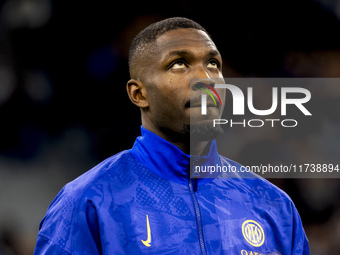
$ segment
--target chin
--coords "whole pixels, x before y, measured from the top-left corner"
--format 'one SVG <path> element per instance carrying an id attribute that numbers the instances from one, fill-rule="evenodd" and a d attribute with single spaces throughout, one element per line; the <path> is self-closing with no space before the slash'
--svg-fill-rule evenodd
<path id="1" fill-rule="evenodd" d="M 206 116 L 201 114 L 201 107 L 189 107 L 190 115 L 190 122 L 183 126 L 182 136 L 183 135 L 192 141 L 208 141 L 212 140 L 216 138 L 220 135 L 223 134 L 223 130 L 220 125 L 213 127 L 213 120 L 221 118 L 221 113 L 219 108 L 215 107 L 208 107 Z"/>
<path id="2" fill-rule="evenodd" d="M 201 107 L 192 107 L 194 108 L 190 108 L 190 116 L 191 122 L 204 121 L 209 121 L 207 120 L 213 121 L 213 119 L 217 119 L 220 118 L 221 114 L 219 109 L 215 107 L 208 107 L 207 109 L 207 113 L 206 115 L 202 115 L 201 111 Z"/>
<path id="3" fill-rule="evenodd" d="M 189 122 L 191 123 L 183 128 L 183 134 L 190 137 L 190 140 L 197 141 L 208 141 L 212 140 L 216 138 L 220 135 L 223 134 L 223 130 L 220 125 L 213 127 L 213 121 L 211 120 L 205 120 L 201 121 Z"/>

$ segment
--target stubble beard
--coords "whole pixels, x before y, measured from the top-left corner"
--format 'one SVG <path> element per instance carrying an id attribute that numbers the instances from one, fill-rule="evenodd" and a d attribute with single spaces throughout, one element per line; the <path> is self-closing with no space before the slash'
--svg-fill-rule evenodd
<path id="1" fill-rule="evenodd" d="M 213 126 L 212 122 L 204 122 L 202 123 L 190 123 L 189 125 L 185 125 L 183 128 L 183 136 L 190 140 L 191 142 L 210 141 L 217 138 L 219 136 L 223 134 L 224 132 L 220 125 L 213 127 Z"/>

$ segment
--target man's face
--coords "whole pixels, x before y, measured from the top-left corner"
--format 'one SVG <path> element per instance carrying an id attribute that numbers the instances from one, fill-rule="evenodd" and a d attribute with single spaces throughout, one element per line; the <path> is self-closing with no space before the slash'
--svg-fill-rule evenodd
<path id="1" fill-rule="evenodd" d="M 173 132 L 179 134 L 183 133 L 184 129 L 190 127 L 190 118 L 206 125 L 208 120 L 219 118 L 222 112 L 221 106 L 218 102 L 217 106 L 208 100 L 207 107 L 208 105 L 207 115 L 201 115 L 201 107 L 200 98 L 203 91 L 199 89 L 196 83 L 190 84 L 190 80 L 194 78 L 203 79 L 204 83 L 208 84 L 217 83 L 216 79 L 222 81 L 222 59 L 215 45 L 204 31 L 193 29 L 177 29 L 165 33 L 156 40 L 155 49 L 155 53 L 150 56 L 143 80 L 146 90 L 149 107 L 146 117 L 159 130 L 163 132 Z M 225 96 L 225 92 L 217 90 L 224 104 Z M 190 99 L 192 99 L 192 103 L 190 106 Z"/>

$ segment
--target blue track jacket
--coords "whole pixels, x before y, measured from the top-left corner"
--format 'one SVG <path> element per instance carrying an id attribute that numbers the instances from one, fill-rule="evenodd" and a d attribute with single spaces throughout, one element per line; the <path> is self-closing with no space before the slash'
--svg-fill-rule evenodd
<path id="1" fill-rule="evenodd" d="M 187 254 L 191 255 L 200 254 L 270 255 L 279 254 L 285 255 L 292 254 L 296 255 L 309 254 L 308 242 L 298 213 L 291 199 L 282 191 L 264 179 L 254 175 L 250 178 L 210 178 L 190 179 L 190 157 L 170 143 L 142 127 L 142 136 L 137 138 L 133 148 L 112 156 L 65 186 L 51 204 L 41 224 L 34 254 L 82 255 L 113 254 Z M 235 166 L 239 169 L 240 165 L 219 155 L 216 148 L 216 142 L 212 141 L 209 153 L 204 162 L 205 165 Z"/>

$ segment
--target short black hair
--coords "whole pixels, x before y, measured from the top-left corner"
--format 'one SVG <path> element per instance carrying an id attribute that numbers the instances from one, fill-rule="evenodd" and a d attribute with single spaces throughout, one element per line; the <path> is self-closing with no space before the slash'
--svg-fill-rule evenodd
<path id="1" fill-rule="evenodd" d="M 157 38 L 163 34 L 169 31 L 184 28 L 191 28 L 203 31 L 210 37 L 206 30 L 202 26 L 196 22 L 190 19 L 182 17 L 173 17 L 171 18 L 165 19 L 150 25 L 140 32 L 134 39 L 131 44 L 129 52 L 129 69 L 131 78 L 133 78 L 133 69 L 137 67 L 136 65 L 139 61 L 138 60 L 141 55 L 148 50 L 148 46 L 156 41 Z"/>

